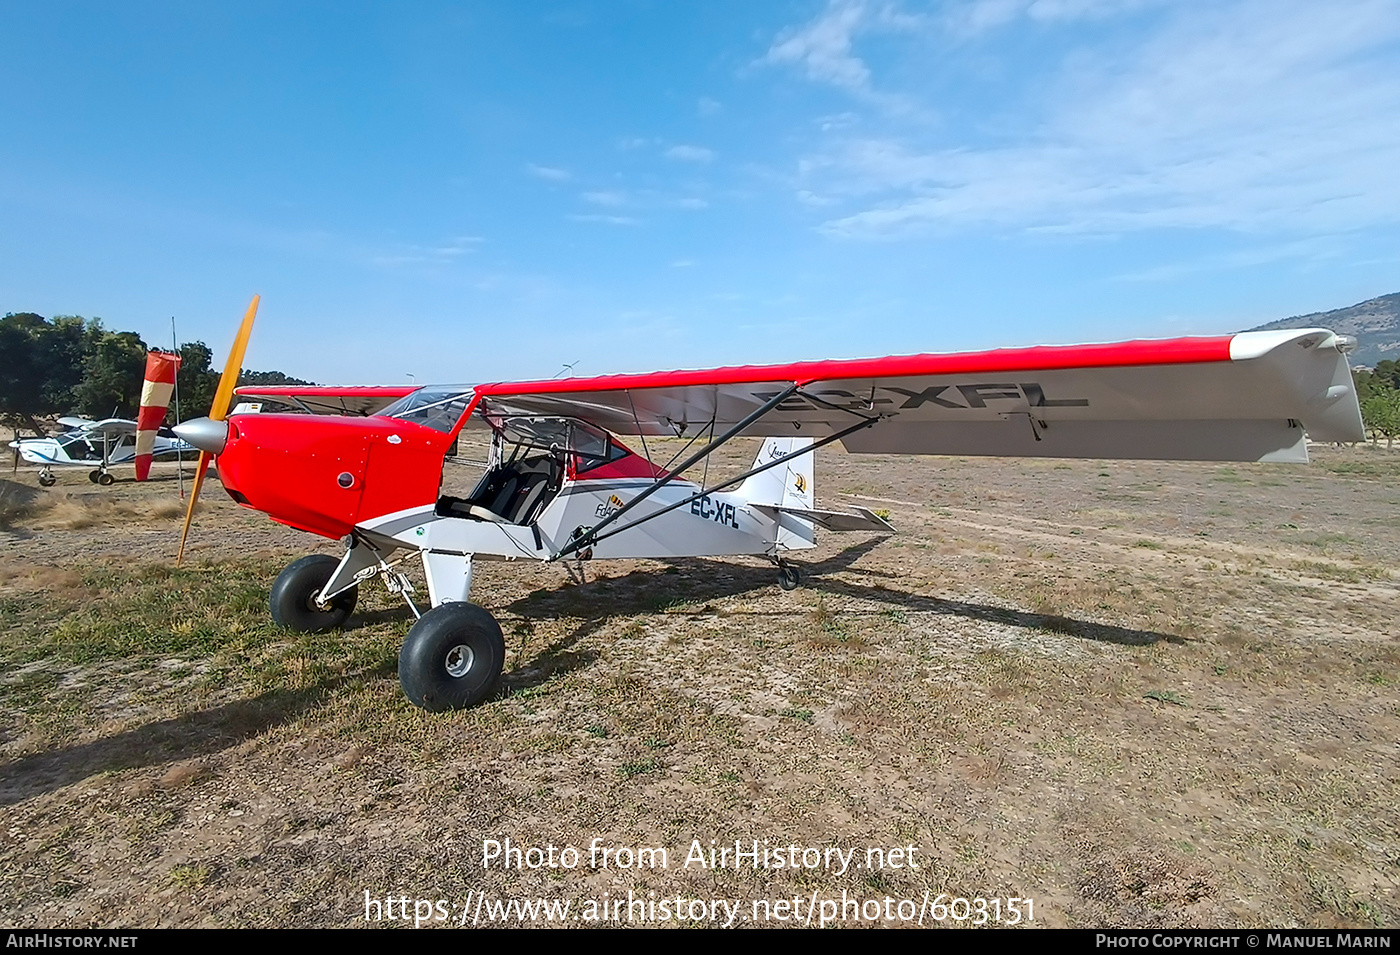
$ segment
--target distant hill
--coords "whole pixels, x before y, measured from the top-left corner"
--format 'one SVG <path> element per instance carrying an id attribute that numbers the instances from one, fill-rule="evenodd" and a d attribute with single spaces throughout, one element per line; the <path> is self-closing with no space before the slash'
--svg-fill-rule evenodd
<path id="1" fill-rule="evenodd" d="M 1400 360 L 1400 292 L 1368 300 L 1346 308 L 1291 317 L 1259 326 L 1250 331 L 1316 327 L 1327 328 L 1338 333 L 1355 337 L 1358 343 L 1356 350 L 1348 355 L 1351 365 L 1373 367 L 1381 360 Z"/>

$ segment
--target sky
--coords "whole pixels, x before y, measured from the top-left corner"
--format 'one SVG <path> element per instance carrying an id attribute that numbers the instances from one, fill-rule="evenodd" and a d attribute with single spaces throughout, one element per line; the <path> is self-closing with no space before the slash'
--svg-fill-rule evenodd
<path id="1" fill-rule="evenodd" d="M 263 298 L 246 365 L 326 383 L 472 382 L 1229 332 L 1400 290 L 1400 0 L 859 0 L 348 3 L 77 3 L 6 0 L 0 14 L 0 313 L 79 314 L 165 345 L 174 316 L 180 340 L 205 340 L 220 365 L 251 295 Z"/>

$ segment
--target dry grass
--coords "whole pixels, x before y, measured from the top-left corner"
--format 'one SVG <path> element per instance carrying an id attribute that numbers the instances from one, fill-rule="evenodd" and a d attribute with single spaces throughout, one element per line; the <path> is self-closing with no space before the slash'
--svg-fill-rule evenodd
<path id="1" fill-rule="evenodd" d="M 78 530 L 97 527 L 156 522 L 172 522 L 183 517 L 184 508 L 178 501 L 132 502 L 98 492 L 82 493 L 65 492 L 60 495 L 53 495 L 40 509 L 36 509 L 29 515 L 28 526 L 40 530 Z"/>
<path id="2" fill-rule="evenodd" d="M 38 489 L 12 480 L 0 479 L 0 529 L 8 529 L 28 519 L 35 509 L 42 496 Z"/>

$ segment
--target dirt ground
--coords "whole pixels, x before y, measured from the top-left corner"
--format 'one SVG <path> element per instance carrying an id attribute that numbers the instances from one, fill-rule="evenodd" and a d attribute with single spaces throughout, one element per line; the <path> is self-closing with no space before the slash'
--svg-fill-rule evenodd
<path id="1" fill-rule="evenodd" d="M 412 615 L 377 584 L 366 590 L 346 632 L 317 637 L 282 632 L 267 619 L 266 589 L 291 557 L 337 546 L 278 526 L 207 488 L 185 568 L 171 567 L 181 515 L 173 466 L 148 483 L 96 488 L 78 471 L 41 491 L 31 470 L 2 475 L 0 508 L 0 920 L 7 926 L 324 926 L 484 924 L 811 925 L 1262 926 L 1396 926 L 1400 910 L 1400 451 L 1318 448 L 1311 466 L 985 460 L 818 454 L 816 489 L 821 503 L 886 509 L 897 536 L 827 535 L 806 555 L 804 587 L 783 593 L 769 564 L 750 559 L 590 563 L 580 584 L 560 565 L 478 562 L 473 597 L 501 620 L 509 648 L 503 689 L 472 711 L 432 715 L 409 706 L 398 688 L 395 654 Z M 477 472 L 454 464 L 448 482 L 470 483 Z M 521 855 L 485 857 L 507 840 Z M 540 899 L 571 909 L 524 909 Z"/>

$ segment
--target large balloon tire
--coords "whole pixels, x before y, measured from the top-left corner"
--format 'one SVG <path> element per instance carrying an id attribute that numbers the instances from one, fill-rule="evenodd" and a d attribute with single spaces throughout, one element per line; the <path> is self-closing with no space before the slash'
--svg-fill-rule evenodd
<path id="1" fill-rule="evenodd" d="M 270 592 L 269 606 L 273 621 L 282 626 L 301 633 L 323 633 L 342 627 L 356 606 L 358 587 L 353 587 L 335 596 L 327 609 L 320 609 L 313 599 L 326 586 L 340 561 L 329 555 L 320 554 L 304 557 L 288 565 L 277 578 Z"/>
<path id="2" fill-rule="evenodd" d="M 474 706 L 491 696 L 499 683 L 505 656 L 504 640 L 499 624 L 487 610 L 467 601 L 444 604 L 425 613 L 408 632 L 399 656 L 399 677 L 404 693 L 413 704 L 427 710 L 437 712 Z"/>

